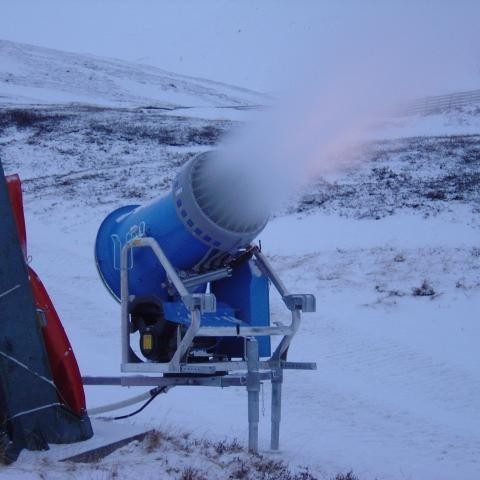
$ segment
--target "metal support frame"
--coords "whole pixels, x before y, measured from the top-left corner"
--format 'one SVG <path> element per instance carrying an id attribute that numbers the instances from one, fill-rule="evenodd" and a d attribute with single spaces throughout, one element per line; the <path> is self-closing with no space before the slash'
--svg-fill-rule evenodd
<path id="1" fill-rule="evenodd" d="M 271 450 L 279 450 L 280 427 L 281 417 L 281 408 L 283 375 L 283 371 L 281 367 L 271 370 L 271 384 L 272 388 L 271 397 Z"/>
<path id="2" fill-rule="evenodd" d="M 224 388 L 231 387 L 247 387 L 248 399 L 249 441 L 249 451 L 258 452 L 259 395 L 261 383 L 271 381 L 272 385 L 271 414 L 271 450 L 279 450 L 279 441 L 281 414 L 281 400 L 283 377 L 283 370 L 289 369 L 316 370 L 316 364 L 307 362 L 292 362 L 282 361 L 268 364 L 268 369 L 264 366 L 265 362 L 258 361 L 258 344 L 255 338 L 247 339 L 247 359 L 245 372 L 220 375 L 202 376 L 195 375 L 192 371 L 192 375 L 172 376 L 147 376 L 141 375 L 119 376 L 83 376 L 83 385 L 102 386 L 157 386 L 170 388 L 182 386 L 199 386 Z"/>
<path id="3" fill-rule="evenodd" d="M 246 340 L 247 372 L 247 379 L 248 407 L 249 438 L 248 445 L 249 451 L 253 453 L 258 453 L 258 435 L 259 413 L 260 376 L 259 373 L 259 353 L 258 342 L 255 337 L 251 337 Z"/>
<path id="4" fill-rule="evenodd" d="M 259 395 L 262 381 L 271 381 L 272 387 L 271 412 L 271 450 L 278 450 L 280 431 L 283 370 L 290 369 L 315 370 L 317 365 L 312 362 L 286 362 L 286 353 L 300 325 L 302 312 L 315 312 L 315 296 L 308 294 L 290 294 L 261 251 L 256 246 L 252 250 L 255 262 L 263 274 L 267 276 L 281 296 L 287 308 L 291 313 L 291 321 L 289 325 L 282 325 L 259 327 L 201 327 L 201 312 L 216 312 L 216 300 L 213 294 L 191 294 L 186 285 L 197 284 L 197 281 L 182 280 L 155 239 L 148 237 L 137 237 L 129 240 L 123 247 L 121 253 L 120 277 L 121 283 L 121 304 L 122 372 L 162 374 L 159 376 L 136 375 L 116 377 L 83 377 L 84 385 L 161 386 L 171 388 L 175 386 L 213 386 L 222 388 L 232 386 L 246 386 L 248 395 L 249 451 L 258 453 Z M 142 247 L 151 248 L 165 271 L 168 281 L 179 296 L 190 313 L 190 324 L 182 338 L 179 338 L 177 349 L 169 363 L 158 363 L 148 362 L 138 363 L 130 362 L 130 342 L 129 303 L 132 299 L 128 289 L 128 272 L 132 267 L 131 249 Z M 246 339 L 244 360 L 187 364 L 184 360 L 185 355 L 196 336 L 211 336 L 242 337 Z M 276 349 L 268 360 L 260 360 L 258 342 L 255 336 L 265 336 L 281 335 L 282 337 Z M 213 273 L 213 277 L 221 277 L 230 275 L 229 269 L 221 269 Z M 203 279 L 211 278 L 206 274 Z M 215 374 L 223 371 L 222 375 Z"/>
<path id="5" fill-rule="evenodd" d="M 182 359 L 196 336 L 244 337 L 257 336 L 284 336 L 269 360 L 261 363 L 260 368 L 270 368 L 270 362 L 278 362 L 282 357 L 288 348 L 301 323 L 301 311 L 310 312 L 315 311 L 315 296 L 308 294 L 290 294 L 261 251 L 256 247 L 252 249 L 257 265 L 270 280 L 281 296 L 286 306 L 291 312 L 291 323 L 287 325 L 264 326 L 205 327 L 201 327 L 201 312 L 216 312 L 216 302 L 214 294 L 190 294 L 188 290 L 156 240 L 150 237 L 137 237 L 126 243 L 122 249 L 120 273 L 121 281 L 121 306 L 122 372 L 177 373 L 195 372 L 200 373 L 213 373 L 213 371 L 236 371 L 245 370 L 247 366 L 245 361 L 240 361 L 197 363 L 191 366 L 182 364 Z M 130 332 L 128 306 L 131 299 L 128 289 L 128 272 L 131 267 L 130 257 L 129 253 L 132 248 L 148 247 L 152 249 L 166 273 L 168 281 L 172 284 L 186 307 L 190 311 L 191 322 L 170 362 L 166 363 L 137 363 L 129 361 L 129 338 Z"/>

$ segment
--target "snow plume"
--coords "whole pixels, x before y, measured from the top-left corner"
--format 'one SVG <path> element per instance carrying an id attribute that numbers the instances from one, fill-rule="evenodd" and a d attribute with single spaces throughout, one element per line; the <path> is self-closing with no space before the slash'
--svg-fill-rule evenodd
<path id="1" fill-rule="evenodd" d="M 294 62 L 290 51 L 289 62 L 285 67 L 284 93 L 277 95 L 273 105 L 264 111 L 248 124 L 225 139 L 219 150 L 223 169 L 228 170 L 232 188 L 242 183 L 242 196 L 249 205 L 244 207 L 249 210 L 256 207 L 274 210 L 300 186 L 314 177 L 352 165 L 355 150 L 375 124 L 404 102 L 423 96 L 449 92 L 464 86 L 467 77 L 480 79 L 475 62 L 478 58 L 478 44 L 471 40 L 479 35 L 464 13 L 446 11 L 441 1 L 434 10 L 410 7 L 411 14 L 398 15 L 393 5 L 389 14 L 379 15 L 358 19 L 361 26 L 355 23 L 352 14 L 339 31 L 327 38 L 324 32 L 317 37 L 314 33 L 303 45 L 296 45 L 298 57 Z"/>

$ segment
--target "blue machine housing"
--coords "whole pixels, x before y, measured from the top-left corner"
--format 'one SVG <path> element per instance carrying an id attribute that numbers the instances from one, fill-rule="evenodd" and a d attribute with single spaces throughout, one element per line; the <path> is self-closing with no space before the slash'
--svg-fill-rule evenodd
<path id="1" fill-rule="evenodd" d="M 133 205 L 121 207 L 107 216 L 99 228 L 95 245 L 95 261 L 101 279 L 114 298 L 120 301 L 120 265 L 122 248 L 129 242 L 138 237 L 150 237 L 155 239 L 174 268 L 188 275 L 195 274 L 196 267 L 214 257 L 236 259 L 233 263 L 220 263 L 216 268 L 228 267 L 231 271 L 231 276 L 210 282 L 210 290 L 217 298 L 217 311 L 213 313 L 202 313 L 201 326 L 268 326 L 270 322 L 269 301 L 269 281 L 260 271 L 250 257 L 240 255 L 265 225 L 268 218 L 260 216 L 252 223 L 250 217 L 242 215 L 241 203 L 238 209 L 236 220 L 231 226 L 211 205 L 222 205 L 222 199 L 213 198 L 205 202 L 205 197 L 218 190 L 202 183 L 207 177 L 203 172 L 210 159 L 202 153 L 184 167 L 174 182 L 170 193 L 143 206 Z M 166 321 L 176 325 L 189 326 L 190 314 L 177 293 L 167 287 L 166 273 L 151 248 L 131 248 L 128 263 L 128 293 L 138 304 L 144 301 L 146 306 L 138 315 L 148 316 L 147 320 L 132 321 L 132 329 L 165 336 L 167 329 L 154 323 Z M 213 349 L 210 345 L 208 352 L 217 356 L 242 357 L 244 353 L 244 337 L 217 337 Z M 270 356 L 270 337 L 258 337 L 260 356 Z M 149 299 L 155 299 L 157 317 L 147 312 Z M 207 287 L 206 283 L 195 286 L 195 292 L 206 291 Z M 217 182 L 222 183 L 226 179 L 216 178 Z M 128 312 L 133 316 L 137 314 L 133 310 Z"/>
<path id="2" fill-rule="evenodd" d="M 173 195 L 171 193 L 144 206 L 133 205 L 121 207 L 108 215 L 102 223 L 97 234 L 95 246 L 95 258 L 98 271 L 102 280 L 106 287 L 116 299 L 120 300 L 120 253 L 123 246 L 136 235 L 148 236 L 156 239 L 174 267 L 181 269 L 189 269 L 197 263 L 206 255 L 210 248 L 196 237 L 191 234 L 179 217 L 173 201 Z M 162 285 L 165 281 L 166 274 L 151 249 L 133 249 L 131 259 L 131 268 L 129 272 L 129 292 L 133 295 L 155 295 L 164 300 L 168 297 L 166 290 Z"/>
<path id="3" fill-rule="evenodd" d="M 227 303 L 234 308 L 236 317 L 246 324 L 253 326 L 268 326 L 270 322 L 269 295 L 269 280 L 260 271 L 252 260 L 241 263 L 234 268 L 232 276 L 217 282 L 212 283 L 211 290 L 217 298 Z M 237 354 L 231 356 L 242 356 L 237 353 L 243 351 L 243 344 L 237 339 L 231 337 L 227 337 L 222 340 L 221 344 L 222 348 Z M 271 355 L 270 338 L 267 336 L 257 337 L 260 356 L 265 357 Z"/>
<path id="4" fill-rule="evenodd" d="M 217 311 L 213 313 L 203 313 L 201 323 L 204 327 L 245 326 L 268 326 L 270 321 L 269 298 L 269 281 L 260 271 L 251 260 L 246 260 L 234 268 L 231 277 L 211 283 L 211 291 L 217 297 Z M 244 349 L 244 338 L 224 337 L 216 340 L 215 355 L 225 355 L 231 357 L 242 357 Z M 164 315 L 167 320 L 186 326 L 190 323 L 188 311 L 182 301 L 178 300 L 174 302 L 163 302 Z M 257 337 L 259 348 L 259 356 L 268 358 L 271 354 L 270 337 L 266 336 Z"/>

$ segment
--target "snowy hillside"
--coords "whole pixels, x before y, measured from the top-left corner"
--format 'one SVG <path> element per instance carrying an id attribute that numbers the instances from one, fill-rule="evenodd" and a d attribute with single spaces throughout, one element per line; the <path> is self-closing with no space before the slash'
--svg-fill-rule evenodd
<path id="1" fill-rule="evenodd" d="M 182 107 L 247 107 L 265 102 L 265 97 L 252 91 L 207 80 L 188 77 L 167 72 L 158 68 L 111 59 L 104 59 L 88 55 L 82 55 L 0 40 L 0 103 L 57 103 L 76 102 L 122 106 L 129 105 L 154 106 L 168 109 Z"/>
<path id="2" fill-rule="evenodd" d="M 263 460 L 250 457 L 242 449 L 247 434 L 245 389 L 178 388 L 161 397 L 140 415 L 120 422 L 127 431 L 133 423 L 164 432 L 129 446 L 92 465 L 56 464 L 47 452 L 23 452 L 16 465 L 0 468 L 2 478 L 132 478 L 154 474 L 157 478 L 268 478 L 329 479 L 352 469 L 359 479 L 475 479 L 480 477 L 480 415 L 480 364 L 478 351 L 480 299 L 480 112 L 475 106 L 430 117 L 394 119 L 358 148 L 358 161 L 348 170 L 314 180 L 274 217 L 261 236 L 263 248 L 292 291 L 316 293 L 318 313 L 306 316 L 289 354 L 291 360 L 318 362 L 318 372 L 286 372 L 280 454 L 268 454 L 269 406 L 267 390 L 259 431 Z M 252 106 L 260 100 L 252 93 L 217 84 L 168 74 L 157 69 L 2 42 L 0 95 L 6 105 L 0 111 L 0 156 L 7 174 L 17 172 L 23 177 L 30 255 L 59 311 L 84 375 L 119 375 L 119 308 L 99 282 L 92 255 L 95 233 L 104 216 L 119 205 L 144 202 L 167 191 L 176 172 L 193 154 L 213 147 L 244 118 L 236 110 L 212 108 L 220 106 Z M 93 407 L 143 390 L 109 387 L 88 387 L 87 404 Z M 206 106 L 206 110 L 170 112 L 153 107 Z M 274 320 L 285 314 L 279 298 L 272 302 Z"/>

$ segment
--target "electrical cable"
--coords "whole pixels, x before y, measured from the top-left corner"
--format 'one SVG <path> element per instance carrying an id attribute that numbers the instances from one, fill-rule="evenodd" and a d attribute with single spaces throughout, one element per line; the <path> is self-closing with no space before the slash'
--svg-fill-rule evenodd
<path id="1" fill-rule="evenodd" d="M 119 420 L 131 417 L 139 413 L 147 407 L 158 395 L 162 393 L 166 393 L 166 390 L 168 390 L 168 387 L 164 386 L 166 387 L 157 387 L 154 389 L 150 390 L 150 394 L 152 391 L 159 390 L 152 394 L 152 395 L 143 405 L 133 412 L 121 416 L 113 417 L 113 420 Z"/>
<path id="2" fill-rule="evenodd" d="M 94 408 L 88 409 L 88 414 L 92 416 L 124 408 L 128 406 L 136 404 L 146 400 L 145 404 L 141 408 L 125 417 L 132 416 L 137 413 L 144 409 L 153 399 L 161 393 L 166 393 L 173 386 L 164 386 L 162 387 L 158 386 L 148 391 L 134 397 L 128 399 Z M 114 417 L 114 419 L 119 419 L 122 417 Z"/>
<path id="3" fill-rule="evenodd" d="M 145 408 L 161 393 L 165 393 L 173 386 L 158 386 L 144 393 L 128 399 L 88 410 L 88 415 L 96 415 L 107 412 L 120 409 L 146 400 L 146 402 L 137 410 L 129 414 L 117 417 L 113 417 L 113 421 L 133 416 L 140 412 Z M 54 388 L 63 404 L 59 403 L 54 403 L 34 408 L 29 410 L 18 412 L 5 420 L 3 424 L 17 417 L 50 407 L 68 405 L 61 393 L 53 381 L 35 371 L 22 362 L 0 350 L 0 356 L 13 363 Z"/>

